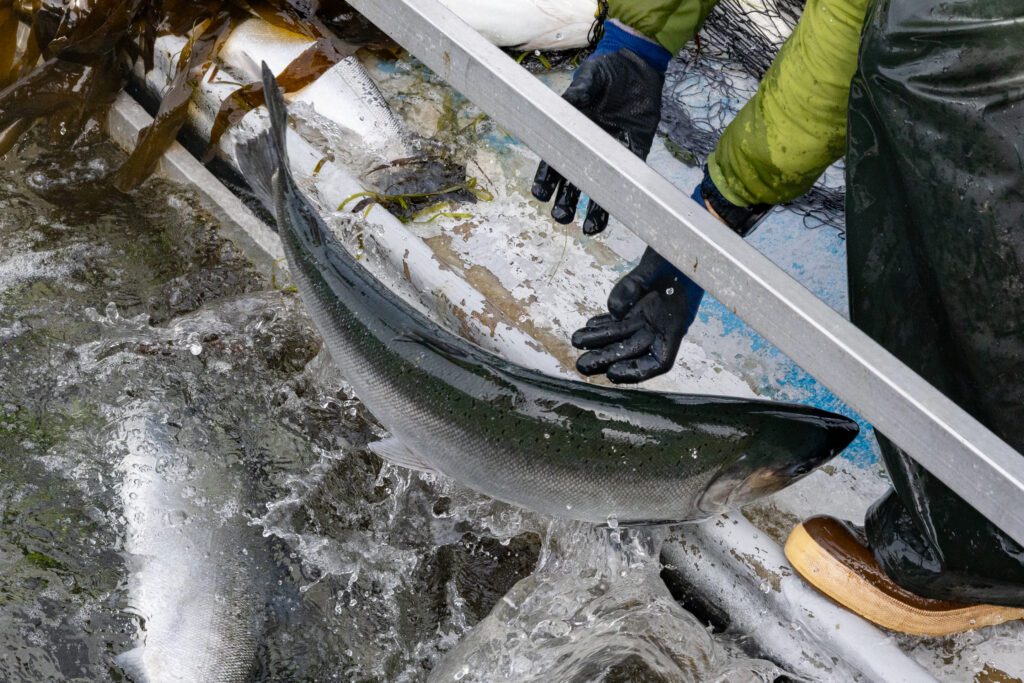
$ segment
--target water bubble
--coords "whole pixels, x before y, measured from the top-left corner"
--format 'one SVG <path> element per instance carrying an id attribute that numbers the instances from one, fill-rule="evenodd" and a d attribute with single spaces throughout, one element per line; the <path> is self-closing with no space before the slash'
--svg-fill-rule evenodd
<path id="1" fill-rule="evenodd" d="M 194 356 L 199 356 L 203 351 L 203 347 L 200 343 L 196 342 L 190 345 L 189 349 L 190 353 Z"/>
<path id="2" fill-rule="evenodd" d="M 617 517 L 613 514 L 608 516 L 607 521 L 607 526 L 611 529 L 616 529 L 620 526 Z"/>
<path id="3" fill-rule="evenodd" d="M 188 519 L 187 515 L 185 511 L 178 509 L 180 510 L 172 510 L 167 512 L 164 517 L 165 523 L 167 526 L 172 528 L 180 526 Z"/>
<path id="4" fill-rule="evenodd" d="M 566 509 L 567 511 L 571 511 L 573 508 L 574 507 L 570 504 L 566 504 Z"/>
<path id="5" fill-rule="evenodd" d="M 455 680 L 461 680 L 466 677 L 469 673 L 469 665 L 464 665 L 454 676 Z"/>
<path id="6" fill-rule="evenodd" d="M 771 589 L 769 584 L 766 582 L 762 582 L 759 586 L 760 591 L 765 594 L 769 593 Z"/>
<path id="7" fill-rule="evenodd" d="M 673 295 L 675 290 L 674 287 L 670 287 L 665 290 L 665 294 L 669 296 Z"/>
<path id="8" fill-rule="evenodd" d="M 550 619 L 543 619 L 537 623 L 530 633 L 531 639 L 544 638 L 560 638 L 569 634 L 572 630 L 572 625 L 560 619 L 548 620 Z"/>
<path id="9" fill-rule="evenodd" d="M 544 435 L 543 435 L 545 439 L 550 439 L 551 437 L 550 433 L 544 433 Z"/>

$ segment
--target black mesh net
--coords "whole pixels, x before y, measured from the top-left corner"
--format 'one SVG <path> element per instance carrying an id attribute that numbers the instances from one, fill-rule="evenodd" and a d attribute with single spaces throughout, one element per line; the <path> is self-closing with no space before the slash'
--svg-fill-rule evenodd
<path id="1" fill-rule="evenodd" d="M 669 148 L 681 161 L 692 165 L 703 165 L 724 129 L 756 90 L 759 82 L 770 66 L 781 45 L 794 29 L 802 11 L 804 0 L 721 0 L 709 16 L 696 41 L 689 43 L 671 64 L 667 75 L 661 132 L 666 135 Z M 829 226 L 841 231 L 844 227 L 844 190 L 841 174 L 831 171 L 808 192 L 787 206 L 804 214 L 804 224 L 810 228 Z"/>

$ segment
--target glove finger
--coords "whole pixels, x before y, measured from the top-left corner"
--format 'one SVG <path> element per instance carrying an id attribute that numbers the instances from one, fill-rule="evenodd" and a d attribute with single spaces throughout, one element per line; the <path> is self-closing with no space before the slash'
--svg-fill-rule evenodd
<path id="1" fill-rule="evenodd" d="M 644 321 L 640 319 L 623 320 L 621 321 L 612 319 L 609 323 L 593 327 L 589 326 L 578 330 L 573 334 L 571 342 L 574 347 L 584 350 L 598 349 L 621 341 L 630 337 L 644 327 Z M 648 341 L 648 345 L 652 342 L 653 338 Z"/>
<path id="2" fill-rule="evenodd" d="M 558 185 L 563 179 L 561 175 L 545 162 L 541 161 L 536 172 L 532 190 L 533 196 L 540 201 L 545 202 L 549 201 Z"/>
<path id="3" fill-rule="evenodd" d="M 592 102 L 599 86 L 597 80 L 600 75 L 598 60 L 588 60 L 581 64 L 577 70 L 570 85 L 563 94 L 563 99 L 585 113 Z"/>
<path id="4" fill-rule="evenodd" d="M 659 335 L 652 343 L 650 347 L 650 356 L 656 362 L 657 366 L 665 368 L 666 370 L 671 368 L 678 353 L 682 340 L 685 335 L 686 328 L 670 332 L 665 336 Z"/>
<path id="5" fill-rule="evenodd" d="M 582 355 L 577 361 L 577 370 L 582 374 L 588 376 L 604 372 L 612 366 L 639 356 L 645 357 L 654 338 L 653 332 L 648 329 L 644 328 L 623 341 L 614 343 L 608 346 L 590 351 Z"/>
<path id="6" fill-rule="evenodd" d="M 574 185 L 563 178 L 560 182 L 552 208 L 551 215 L 558 223 L 565 224 L 572 222 L 575 217 L 576 211 L 580 196 L 580 190 Z"/>
<path id="7" fill-rule="evenodd" d="M 673 367 L 673 362 L 660 360 L 651 355 L 645 355 L 640 357 L 616 362 L 607 368 L 606 373 L 609 380 L 617 384 L 638 383 L 666 373 Z"/>
<path id="8" fill-rule="evenodd" d="M 609 213 L 592 200 L 589 203 L 587 214 L 582 227 L 584 234 L 589 235 L 595 235 L 600 233 L 606 229 L 609 219 Z"/>
<path id="9" fill-rule="evenodd" d="M 592 317 L 588 320 L 585 325 L 586 328 L 600 327 L 617 321 L 615 317 L 610 314 L 606 313 Z"/>
<path id="10" fill-rule="evenodd" d="M 616 283 L 609 295 L 607 306 L 612 316 L 619 319 L 625 318 L 629 313 L 649 291 L 642 278 L 638 277 L 634 272 L 630 272 Z"/>

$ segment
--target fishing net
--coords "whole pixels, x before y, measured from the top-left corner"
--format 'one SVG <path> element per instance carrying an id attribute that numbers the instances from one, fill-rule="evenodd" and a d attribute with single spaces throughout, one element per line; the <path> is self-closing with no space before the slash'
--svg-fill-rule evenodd
<path id="1" fill-rule="evenodd" d="M 666 136 L 669 149 L 683 162 L 693 165 L 703 165 L 727 125 L 754 94 L 782 44 L 793 30 L 802 12 L 804 0 L 721 0 L 710 14 L 696 41 L 689 43 L 671 64 L 667 75 L 661 132 Z M 833 168 L 807 193 L 787 206 L 804 215 L 804 224 L 810 228 L 829 226 L 842 232 L 844 228 L 844 189 L 841 170 Z"/>

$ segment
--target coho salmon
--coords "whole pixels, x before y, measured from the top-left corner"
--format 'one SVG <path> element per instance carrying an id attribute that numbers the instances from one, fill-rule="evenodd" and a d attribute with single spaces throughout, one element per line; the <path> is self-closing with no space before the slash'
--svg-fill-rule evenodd
<path id="1" fill-rule="evenodd" d="M 126 551 L 130 553 L 132 574 L 129 584 L 130 608 L 140 616 L 140 640 L 138 646 L 119 655 L 116 661 L 138 683 L 240 683 L 250 678 L 260 630 L 259 577 L 252 549 L 259 546 L 259 535 L 248 527 L 231 489 L 239 486 L 218 463 L 206 463 L 194 468 L 188 458 L 196 455 L 176 442 L 175 429 L 160 419 L 167 407 L 154 400 L 144 400 L 127 407 L 113 430 L 124 451 L 122 496 L 127 525 Z M 196 502 L 213 491 L 225 492 L 223 497 L 214 497 L 208 507 Z"/>
<path id="2" fill-rule="evenodd" d="M 241 170 L 274 213 L 292 277 L 334 360 L 362 402 L 393 435 L 375 446 L 378 453 L 398 465 L 438 472 L 485 495 L 545 514 L 597 523 L 631 524 L 694 521 L 736 508 L 781 489 L 802 478 L 846 447 L 859 431 L 855 421 L 807 406 L 758 400 L 626 390 L 557 378 L 512 364 L 441 328 L 390 291 L 347 252 L 297 185 L 289 166 L 286 147 L 287 109 L 272 72 L 264 65 L 262 74 L 271 128 L 236 146 Z"/>

